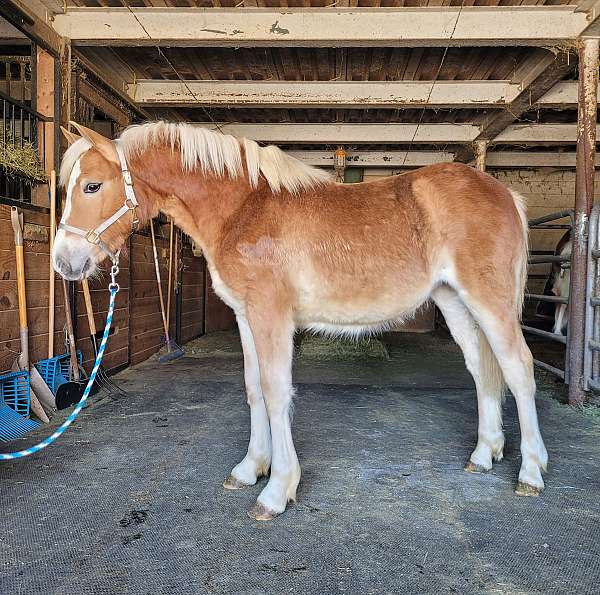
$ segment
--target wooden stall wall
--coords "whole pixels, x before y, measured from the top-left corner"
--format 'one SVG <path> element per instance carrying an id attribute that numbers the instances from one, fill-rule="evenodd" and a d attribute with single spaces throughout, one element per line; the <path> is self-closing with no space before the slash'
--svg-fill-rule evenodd
<path id="1" fill-rule="evenodd" d="M 29 335 L 30 360 L 34 362 L 47 357 L 48 350 L 49 256 L 49 215 L 29 209 L 24 209 L 25 237 L 33 237 L 37 239 L 24 239 L 24 252 Z M 10 217 L 10 206 L 0 204 L 0 372 L 9 370 L 13 362 L 20 352 L 20 342 L 14 237 Z M 55 290 L 55 302 L 56 306 L 54 342 L 56 354 L 63 352 L 64 336 L 62 331 L 65 321 L 61 285 L 57 278 Z"/>
<path id="2" fill-rule="evenodd" d="M 118 281 L 120 286 L 113 322 L 113 329 L 102 364 L 106 370 L 116 370 L 145 360 L 160 349 L 164 335 L 150 237 L 136 233 L 131 239 L 129 249 L 121 252 Z M 49 214 L 25 208 L 23 208 L 26 237 L 24 244 L 29 333 L 30 358 L 33 363 L 47 357 L 48 348 L 49 236 Z M 0 373 L 9 370 L 20 351 L 20 343 L 15 253 L 9 206 L 0 204 Z M 193 255 L 189 246 L 184 246 L 181 260 L 181 344 L 204 334 L 204 288 L 205 260 Z M 77 346 L 82 351 L 85 369 L 89 371 L 93 361 L 89 326 L 81 284 L 77 284 L 77 319 L 76 324 Z M 102 275 L 89 281 L 96 328 L 101 333 L 106 320 L 108 301 L 108 265 L 104 265 Z M 64 332 L 65 319 L 62 280 L 57 274 L 55 288 L 55 315 L 54 354 L 58 355 L 66 352 Z M 157 245 L 165 298 L 167 294 L 169 241 L 166 233 L 158 233 Z M 171 302 L 171 334 L 176 337 L 176 303 L 173 295 Z"/>
<path id="3" fill-rule="evenodd" d="M 140 234 L 134 234 L 131 239 L 130 256 L 131 283 L 130 304 L 130 361 L 132 365 L 145 360 L 160 349 L 164 332 L 160 308 L 160 302 L 155 273 L 151 237 Z M 166 298 L 166 281 L 168 274 L 168 239 L 158 236 L 156 240 L 161 276 L 163 280 L 163 291 Z"/>
<path id="4" fill-rule="evenodd" d="M 237 329 L 234 312 L 215 294 L 208 269 L 205 274 L 205 332 L 208 333 L 218 331 Z"/>
<path id="5" fill-rule="evenodd" d="M 184 344 L 204 333 L 204 288 L 205 262 L 204 258 L 194 256 L 188 244 L 183 247 L 182 260 L 181 283 L 181 331 L 180 342 Z M 173 304 L 171 316 L 171 332 L 175 337 L 175 309 Z"/>

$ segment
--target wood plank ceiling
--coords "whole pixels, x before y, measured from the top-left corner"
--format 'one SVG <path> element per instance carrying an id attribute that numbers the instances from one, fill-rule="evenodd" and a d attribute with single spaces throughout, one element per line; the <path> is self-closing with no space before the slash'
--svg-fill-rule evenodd
<path id="1" fill-rule="evenodd" d="M 280 47 L 231 48 L 215 47 L 161 47 L 164 57 L 153 47 L 79 47 L 78 51 L 92 62 L 104 64 L 124 74 L 124 78 L 176 80 L 180 77 L 187 80 L 316 81 L 423 81 L 512 80 L 534 53 L 545 51 L 530 47 L 457 47 L 445 48 L 361 47 L 336 48 Z M 444 122 L 481 124 L 489 111 L 484 109 L 403 109 L 257 108 L 208 108 L 196 106 L 144 108 L 152 117 L 190 121 L 214 121 L 252 123 L 326 123 L 330 122 L 371 123 L 405 122 L 438 123 Z M 378 7 L 562 5 L 575 4 L 576 0 L 340 0 L 336 2 L 329 0 L 126 0 L 129 7 L 259 7 L 276 8 L 309 7 Z M 534 109 L 521 115 L 518 121 L 548 123 L 568 123 L 576 121 L 576 110 Z M 124 7 L 123 0 L 68 0 L 67 6 L 92 7 Z"/>

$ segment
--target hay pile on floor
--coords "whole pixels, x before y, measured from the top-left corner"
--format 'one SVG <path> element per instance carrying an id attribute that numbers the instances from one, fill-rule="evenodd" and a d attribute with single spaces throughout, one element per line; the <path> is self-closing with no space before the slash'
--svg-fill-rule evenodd
<path id="1" fill-rule="evenodd" d="M 47 181 L 47 176 L 41 165 L 35 146 L 31 142 L 23 141 L 22 147 L 19 139 L 12 140 L 11 135 L 7 135 L 6 140 L 0 136 L 0 166 L 5 170 L 8 175 L 16 175 L 27 179 L 33 183 L 37 182 L 42 183 Z"/>
<path id="2" fill-rule="evenodd" d="M 384 343 L 379 338 L 363 338 L 356 340 L 333 338 L 304 334 L 299 339 L 296 351 L 297 357 L 319 359 L 328 359 L 343 360 L 357 358 L 372 358 L 376 359 L 389 360 L 390 356 Z"/>

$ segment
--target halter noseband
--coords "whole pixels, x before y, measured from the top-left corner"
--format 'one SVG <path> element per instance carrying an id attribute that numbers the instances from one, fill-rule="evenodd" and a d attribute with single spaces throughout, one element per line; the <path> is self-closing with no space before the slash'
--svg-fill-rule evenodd
<path id="1" fill-rule="evenodd" d="M 119 159 L 125 190 L 125 201 L 122 207 L 115 212 L 114 214 L 92 230 L 85 230 L 68 224 L 61 220 L 58 228 L 78 235 L 83 237 L 90 243 L 99 247 L 111 260 L 115 265 L 118 261 L 118 253 L 112 252 L 109 248 L 106 243 L 102 241 L 101 236 L 105 231 L 127 213 L 131 212 L 133 217 L 132 222 L 132 231 L 135 231 L 139 222 L 136 213 L 136 209 L 139 205 L 135 195 L 131 174 L 128 169 L 124 153 L 120 143 L 117 139 L 114 143 Z"/>

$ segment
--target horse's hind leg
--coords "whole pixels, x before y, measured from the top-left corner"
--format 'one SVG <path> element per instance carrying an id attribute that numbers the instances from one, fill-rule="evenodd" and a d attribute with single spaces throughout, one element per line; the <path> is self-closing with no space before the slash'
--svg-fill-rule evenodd
<path id="1" fill-rule="evenodd" d="M 432 292 L 432 297 L 442 313 L 453 337 L 462 350 L 467 368 L 473 377 L 476 386 L 478 406 L 478 438 L 477 445 L 465 467 L 467 471 L 479 472 L 490 471 L 493 460 L 501 460 L 503 455 L 504 438 L 502 428 L 502 413 L 501 408 L 503 383 L 500 371 L 492 369 L 496 363 L 488 361 L 494 357 L 485 338 L 481 333 L 473 317 L 461 300 L 455 290 L 447 286 L 441 286 Z"/>
<path id="2" fill-rule="evenodd" d="M 521 495 L 537 495 L 544 487 L 541 471 L 547 467 L 547 453 L 539 430 L 535 399 L 536 388 L 533 367 L 533 358 L 524 338 L 513 304 L 508 300 L 497 299 L 490 293 L 485 301 L 481 300 L 467 304 L 471 312 L 485 333 L 503 373 L 504 378 L 516 401 L 521 432 L 521 448 L 522 462 L 516 492 Z"/>
<path id="3" fill-rule="evenodd" d="M 249 325 L 245 318 L 238 316 L 237 320 L 244 357 L 244 372 L 247 400 L 250 408 L 251 424 L 251 431 L 247 454 L 241 462 L 235 466 L 230 475 L 222 485 L 227 489 L 239 489 L 248 485 L 254 485 L 259 477 L 268 473 L 271 462 L 271 435 L 268 417 L 261 387 L 259 364 L 253 337 Z"/>

